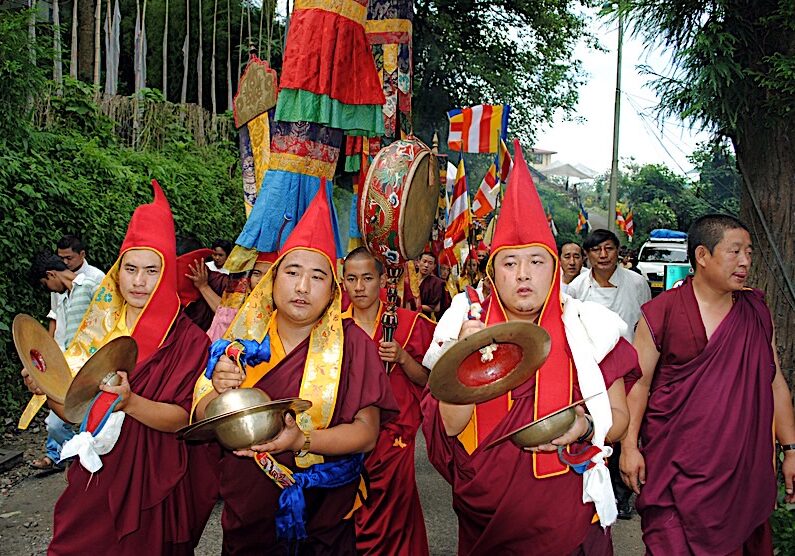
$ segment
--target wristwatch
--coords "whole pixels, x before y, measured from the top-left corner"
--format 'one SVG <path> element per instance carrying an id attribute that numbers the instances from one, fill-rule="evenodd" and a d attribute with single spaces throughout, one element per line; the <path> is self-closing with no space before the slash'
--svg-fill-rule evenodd
<path id="1" fill-rule="evenodd" d="M 794 451 L 795 449 L 795 444 L 780 444 L 781 449 L 783 452 L 790 451 Z"/>
<path id="2" fill-rule="evenodd" d="M 309 453 L 310 449 L 310 431 L 308 431 L 301 429 L 305 439 L 304 443 L 300 451 L 296 452 L 295 451 L 295 455 L 299 457 L 304 457 Z"/>

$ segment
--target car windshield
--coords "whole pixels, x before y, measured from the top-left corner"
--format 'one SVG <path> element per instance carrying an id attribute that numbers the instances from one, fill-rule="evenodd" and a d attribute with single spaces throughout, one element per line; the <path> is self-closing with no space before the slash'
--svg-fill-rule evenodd
<path id="1" fill-rule="evenodd" d="M 657 247 L 647 247 L 642 250 L 639 259 L 640 262 L 682 263 L 688 262 L 686 249 L 677 249 Z"/>

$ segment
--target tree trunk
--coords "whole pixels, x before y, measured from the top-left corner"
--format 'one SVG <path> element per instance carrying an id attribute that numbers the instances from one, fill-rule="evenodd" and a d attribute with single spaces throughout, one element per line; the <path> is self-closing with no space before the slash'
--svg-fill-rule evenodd
<path id="1" fill-rule="evenodd" d="M 240 27 L 239 31 L 238 52 L 238 60 L 236 81 L 238 90 L 239 90 L 239 84 L 242 71 L 242 55 L 243 51 L 242 44 L 244 24 L 245 4 L 241 4 Z"/>
<path id="2" fill-rule="evenodd" d="M 232 84 L 231 49 L 232 36 L 231 33 L 231 17 L 230 0 L 227 0 L 227 110 L 233 110 L 233 93 Z"/>
<path id="3" fill-rule="evenodd" d="M 202 21 L 203 15 L 202 0 L 198 0 L 198 41 L 197 64 L 197 102 L 201 107 L 203 104 L 203 36 L 202 38 L 203 30 Z"/>
<path id="4" fill-rule="evenodd" d="M 80 0 L 78 3 L 79 7 L 78 14 L 79 21 L 78 36 L 78 62 L 77 66 L 79 79 L 86 82 L 92 82 L 93 76 L 94 40 L 94 5 L 93 0 Z"/>
<path id="5" fill-rule="evenodd" d="M 168 53 L 168 32 L 169 10 L 169 0 L 165 0 L 164 29 L 162 43 L 162 81 L 161 86 L 163 95 L 166 100 L 168 100 L 168 73 L 167 69 Z"/>
<path id="6" fill-rule="evenodd" d="M 795 265 L 792 258 L 795 253 L 795 145 L 790 131 L 795 127 L 795 118 L 774 122 L 770 116 L 749 115 L 739 126 L 738 137 L 742 140 L 733 139 L 738 165 L 747 186 L 743 188 L 741 216 L 751 231 L 754 253 L 750 285 L 766 291 L 766 300 L 772 314 L 776 329 L 777 347 L 782 372 L 792 386 L 795 370 L 795 347 L 791 339 L 795 336 L 795 296 L 790 288 L 795 280 Z M 770 236 L 766 233 L 763 218 Z M 778 251 L 776 255 L 772 243 Z"/>
<path id="7" fill-rule="evenodd" d="M 96 0 L 95 4 L 94 23 L 94 45 L 93 68 L 93 83 L 97 93 L 99 93 L 100 74 L 101 54 L 101 6 L 102 0 Z"/>
<path id="8" fill-rule="evenodd" d="M 186 34 L 182 52 L 183 52 L 183 77 L 180 103 L 185 104 L 187 100 L 188 69 L 189 65 L 189 49 L 190 27 L 190 0 L 186 0 Z"/>
<path id="9" fill-rule="evenodd" d="M 57 85 L 57 94 L 62 95 L 63 87 L 62 47 L 61 40 L 60 23 L 59 4 L 58 0 L 53 0 L 53 24 L 54 28 L 53 37 L 53 80 Z"/>
<path id="10" fill-rule="evenodd" d="M 213 24 L 212 37 L 212 57 L 210 70 L 211 72 L 211 105 L 213 115 L 217 114 L 216 80 L 216 40 L 217 22 L 218 0 L 214 0 Z"/>
<path id="11" fill-rule="evenodd" d="M 70 77 L 77 80 L 78 72 L 78 0 L 73 0 L 72 15 L 71 40 L 70 47 Z"/>

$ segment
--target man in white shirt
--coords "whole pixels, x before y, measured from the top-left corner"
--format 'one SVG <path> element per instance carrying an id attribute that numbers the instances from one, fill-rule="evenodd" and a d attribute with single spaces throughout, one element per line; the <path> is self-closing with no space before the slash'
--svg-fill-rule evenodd
<path id="1" fill-rule="evenodd" d="M 591 266 L 591 270 L 578 276 L 568 285 L 567 294 L 582 301 L 594 301 L 614 311 L 624 320 L 628 327 L 625 337 L 629 342 L 633 341 L 635 328 L 641 315 L 640 307 L 651 299 L 651 291 L 647 282 L 643 276 L 618 265 L 619 240 L 614 233 L 603 229 L 596 229 L 584 240 L 583 247 Z"/>
<path id="2" fill-rule="evenodd" d="M 641 316 L 641 306 L 651 299 L 650 287 L 643 276 L 618 264 L 620 242 L 614 233 L 603 229 L 596 229 L 582 242 L 592 270 L 575 278 L 568 286 L 567 294 L 582 301 L 593 301 L 616 312 L 627 325 L 624 337 L 631 342 L 634 338 L 636 326 Z M 609 468 L 617 503 L 619 519 L 630 519 L 632 514 L 631 497 L 632 492 L 626 486 L 621 478 L 618 464 L 620 457 L 620 444 L 615 443 L 613 456 L 609 460 Z"/>
<path id="3" fill-rule="evenodd" d="M 85 275 L 92 282 L 101 283 L 106 274 L 99 269 L 89 264 L 86 259 L 86 250 L 82 241 L 74 235 L 65 235 L 58 241 L 56 254 L 62 260 L 69 270 L 78 275 Z M 67 337 L 66 331 L 63 327 L 59 330 L 57 326 L 57 313 L 59 305 L 66 299 L 68 292 L 59 293 L 52 291 L 50 298 L 51 302 L 50 311 L 47 316 L 49 320 L 49 329 L 50 333 L 59 345 L 65 347 Z"/>
<path id="4" fill-rule="evenodd" d="M 222 239 L 216 239 L 213 243 L 211 247 L 213 251 L 212 257 L 212 261 L 206 262 L 206 266 L 212 271 L 218 272 L 229 275 L 229 270 L 223 267 L 226 261 L 233 248 L 232 242 Z"/>

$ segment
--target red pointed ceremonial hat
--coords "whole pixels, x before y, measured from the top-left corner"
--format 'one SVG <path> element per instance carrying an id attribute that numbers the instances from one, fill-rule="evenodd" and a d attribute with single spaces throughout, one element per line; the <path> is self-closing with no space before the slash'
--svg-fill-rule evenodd
<path id="1" fill-rule="evenodd" d="M 132 215 L 119 256 L 119 263 L 125 252 L 134 249 L 149 249 L 159 254 L 162 262 L 161 274 L 155 290 L 151 295 L 132 331 L 132 335 L 138 346 L 138 361 L 142 361 L 156 351 L 166 336 L 179 310 L 180 305 L 178 293 L 176 243 L 174 221 L 168 201 L 156 180 L 151 180 L 155 198 L 152 203 L 139 206 Z"/>
<path id="2" fill-rule="evenodd" d="M 269 263 L 273 264 L 278 260 L 279 254 L 278 252 L 259 252 L 257 257 L 255 263 Z"/>
<path id="3" fill-rule="evenodd" d="M 304 249 L 313 250 L 321 253 L 327 257 L 336 283 L 337 278 L 335 238 L 331 215 L 331 208 L 327 193 L 327 180 L 322 177 L 318 192 L 310 203 L 301 219 L 290 234 L 280 251 L 279 258 L 283 258 L 289 251 L 296 249 Z"/>
<path id="4" fill-rule="evenodd" d="M 538 372 L 535 388 L 536 405 L 533 420 L 537 420 L 558 410 L 572 401 L 573 367 L 569 359 L 567 343 L 562 317 L 562 308 L 560 296 L 559 262 L 555 240 L 549 227 L 545 211 L 518 142 L 514 141 L 515 153 L 514 164 L 507 186 L 504 200 L 495 227 L 488 268 L 492 280 L 495 256 L 503 249 L 535 246 L 545 248 L 554 260 L 554 271 L 549 293 L 537 323 L 549 333 L 551 346 L 548 358 Z M 550 476 L 565 472 L 566 468 L 554 457 L 550 457 L 546 454 L 536 454 L 535 472 L 537 477 Z M 494 284 L 491 290 L 497 294 L 495 306 L 491 308 L 487 324 L 505 321 L 505 315 Z"/>
<path id="5" fill-rule="evenodd" d="M 213 251 L 207 248 L 203 248 L 189 252 L 177 257 L 177 270 L 178 292 L 181 305 L 184 307 L 193 302 L 197 301 L 201 298 L 201 294 L 192 281 L 187 276 L 194 261 L 199 260 L 203 264 L 206 257 L 212 255 Z"/>

